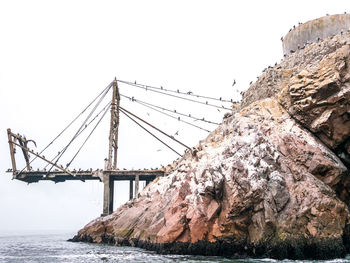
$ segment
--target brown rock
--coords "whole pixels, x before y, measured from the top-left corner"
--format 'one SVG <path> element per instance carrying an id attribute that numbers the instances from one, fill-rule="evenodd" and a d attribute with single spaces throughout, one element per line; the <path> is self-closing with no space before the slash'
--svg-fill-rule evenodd
<path id="1" fill-rule="evenodd" d="M 344 176 L 346 169 L 337 156 L 323 145 L 310 133 L 292 119 L 276 100 L 266 99 L 252 104 L 240 113 L 226 120 L 200 144 L 208 147 L 198 147 L 200 157 L 198 161 L 189 153 L 185 155 L 174 172 L 152 183 L 141 193 L 139 198 L 121 207 L 111 216 L 95 220 L 78 233 L 80 237 L 89 236 L 96 242 L 101 242 L 103 234 L 112 235 L 118 244 L 137 244 L 161 251 L 159 244 L 169 244 L 166 252 L 191 253 L 190 245 L 205 241 L 207 245 L 216 244 L 220 249 L 213 250 L 213 254 L 228 253 L 233 246 L 239 251 L 253 255 L 277 256 L 269 250 L 258 250 L 259 247 L 271 246 L 275 248 L 288 243 L 303 247 L 318 245 L 317 240 L 330 240 L 340 251 L 344 251 L 342 241 L 344 230 L 348 225 L 348 207 L 338 199 L 332 187 L 336 187 Z M 105 234 L 98 231 L 102 223 L 105 228 Z M 179 244 L 183 244 L 180 251 L 176 249 Z M 226 251 L 225 246 L 231 247 Z"/>
<path id="2" fill-rule="evenodd" d="M 282 104 L 294 118 L 298 120 L 302 125 L 309 129 L 321 139 L 329 148 L 334 149 L 345 142 L 350 136 L 350 89 L 349 70 L 347 67 L 350 61 L 350 45 L 345 45 L 324 59 L 315 67 L 308 67 L 290 79 L 289 83 L 284 89 L 280 98 Z"/>

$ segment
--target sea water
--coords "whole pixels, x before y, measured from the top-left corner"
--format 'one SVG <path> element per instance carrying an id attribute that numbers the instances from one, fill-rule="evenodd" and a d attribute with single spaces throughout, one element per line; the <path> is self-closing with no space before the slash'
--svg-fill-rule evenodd
<path id="1" fill-rule="evenodd" d="M 262 263 L 271 262 L 277 262 L 277 260 L 269 259 L 232 259 L 220 257 L 214 257 L 182 255 L 159 255 L 151 251 L 130 247 L 120 247 L 96 244 L 80 243 L 67 242 L 66 240 L 74 235 L 74 233 L 66 234 L 25 235 L 9 236 L 0 236 L 0 263 L 35 263 L 39 262 L 52 263 L 61 262 L 59 263 L 104 262 L 108 263 L 115 262 L 150 262 L 154 263 L 159 262 L 246 262 L 258 262 Z M 335 263 L 350 262 L 350 255 L 344 259 L 337 259 L 321 262 L 331 262 Z M 317 262 L 315 261 L 301 261 L 284 260 L 282 261 L 288 263 L 297 262 Z"/>

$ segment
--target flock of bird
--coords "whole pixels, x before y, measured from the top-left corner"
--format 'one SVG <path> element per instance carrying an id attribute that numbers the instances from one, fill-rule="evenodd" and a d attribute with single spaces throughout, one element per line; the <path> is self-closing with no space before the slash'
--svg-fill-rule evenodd
<path id="1" fill-rule="evenodd" d="M 303 46 L 298 45 L 297 48 L 299 50 L 301 50 L 305 48 L 308 44 L 312 44 L 313 42 L 306 41 Z M 268 69 L 272 69 L 273 67 L 274 66 L 269 66 L 262 71 L 263 73 L 267 71 Z M 292 25 L 294 26 L 288 31 L 290 32 L 296 28 L 297 27 L 296 25 Z M 319 36 L 317 39 L 317 43 L 318 42 L 322 40 Z M 290 54 L 295 53 L 295 50 L 290 50 Z M 299 26 L 303 24 L 302 22 L 298 22 L 298 26 Z M 283 36 L 279 39 L 283 42 L 284 38 Z M 249 85 L 252 85 L 253 83 L 253 81 L 250 81 Z M 285 58 L 289 55 L 285 54 L 284 53 L 284 58 Z M 277 61 L 274 65 L 276 67 L 278 65 Z M 236 83 L 236 82 L 234 79 L 233 87 Z M 242 95 L 245 93 L 241 91 L 240 94 Z M 345 32 L 341 31 L 340 32 L 341 35 Z M 347 12 L 344 12 L 344 14 L 347 14 Z M 326 16 L 329 16 L 329 14 L 326 14 Z M 282 67 L 278 67 L 277 69 L 281 68 Z M 259 77 L 256 78 L 259 79 Z"/>
<path id="2" fill-rule="evenodd" d="M 306 43 L 302 46 L 298 45 L 297 48 L 299 50 L 303 49 L 309 44 L 311 44 L 311 42 L 306 41 Z M 294 24 L 292 28 L 290 28 L 289 32 L 290 32 L 296 28 L 296 24 L 295 26 Z M 317 39 L 317 43 L 318 42 L 322 40 L 319 36 Z M 304 23 L 298 22 L 298 26 L 302 25 Z M 294 53 L 296 51 L 294 50 L 290 50 L 290 53 Z M 282 35 L 281 39 L 282 43 L 284 39 Z M 284 54 L 284 58 L 285 57 L 288 55 Z M 339 32 L 342 34 L 343 34 L 343 31 Z M 347 14 L 347 12 L 344 12 L 344 14 Z M 329 16 L 329 14 L 326 14 L 326 16 Z"/>

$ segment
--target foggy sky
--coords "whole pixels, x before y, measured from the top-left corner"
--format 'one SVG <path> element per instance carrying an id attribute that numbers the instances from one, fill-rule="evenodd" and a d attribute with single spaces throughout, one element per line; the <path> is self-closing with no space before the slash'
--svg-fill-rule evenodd
<path id="1" fill-rule="evenodd" d="M 184 91 L 188 91 L 209 96 L 239 99 L 238 92 L 247 89 L 250 81 L 254 81 L 264 68 L 282 59 L 282 45 L 280 39 L 293 25 L 329 14 L 338 14 L 348 10 L 348 1 L 153 1 L 35 1 L 0 1 L 0 135 L 0 233 L 13 234 L 32 232 L 59 231 L 75 231 L 102 213 L 102 184 L 97 182 L 68 182 L 62 183 L 44 182 L 28 185 L 23 182 L 11 179 L 12 175 L 5 172 L 11 165 L 6 132 L 7 127 L 37 141 L 39 151 L 52 139 L 102 90 L 115 78 Z M 118 168 L 155 168 L 169 163 L 178 157 L 123 117 L 120 128 Z M 179 130 L 178 139 L 191 146 L 195 145 L 208 134 L 141 108 L 123 98 L 121 104 L 173 135 Z M 107 154 L 109 113 L 73 164 L 71 168 L 103 168 L 103 161 Z M 220 122 L 225 112 L 166 98 L 121 85 L 120 90 L 124 94 Z M 115 193 L 115 208 L 128 200 L 128 182 L 116 182 Z M 64 146 L 74 131 L 74 129 L 46 154 L 52 156 Z M 234 89 L 232 85 L 235 78 L 237 83 Z M 182 153 L 184 148 L 176 146 Z M 17 159 L 22 158 L 18 150 Z M 211 130 L 216 127 L 208 125 Z"/>

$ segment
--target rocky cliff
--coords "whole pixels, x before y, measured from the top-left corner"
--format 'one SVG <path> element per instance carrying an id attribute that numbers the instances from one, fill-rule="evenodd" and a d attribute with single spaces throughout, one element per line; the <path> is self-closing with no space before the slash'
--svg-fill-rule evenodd
<path id="1" fill-rule="evenodd" d="M 143 190 L 139 197 L 128 202 L 111 215 L 95 219 L 78 232 L 72 241 L 81 241 L 138 246 L 164 253 L 187 253 L 192 254 L 289 258 L 330 258 L 344 256 L 350 247 L 349 195 L 350 187 L 349 175 L 350 158 L 350 31 L 310 45 L 288 56 L 278 65 L 268 68 L 260 78 L 245 93 L 238 112 L 227 118 L 205 140 L 200 141 L 193 153 L 187 152 L 168 176 L 156 179 Z"/>

